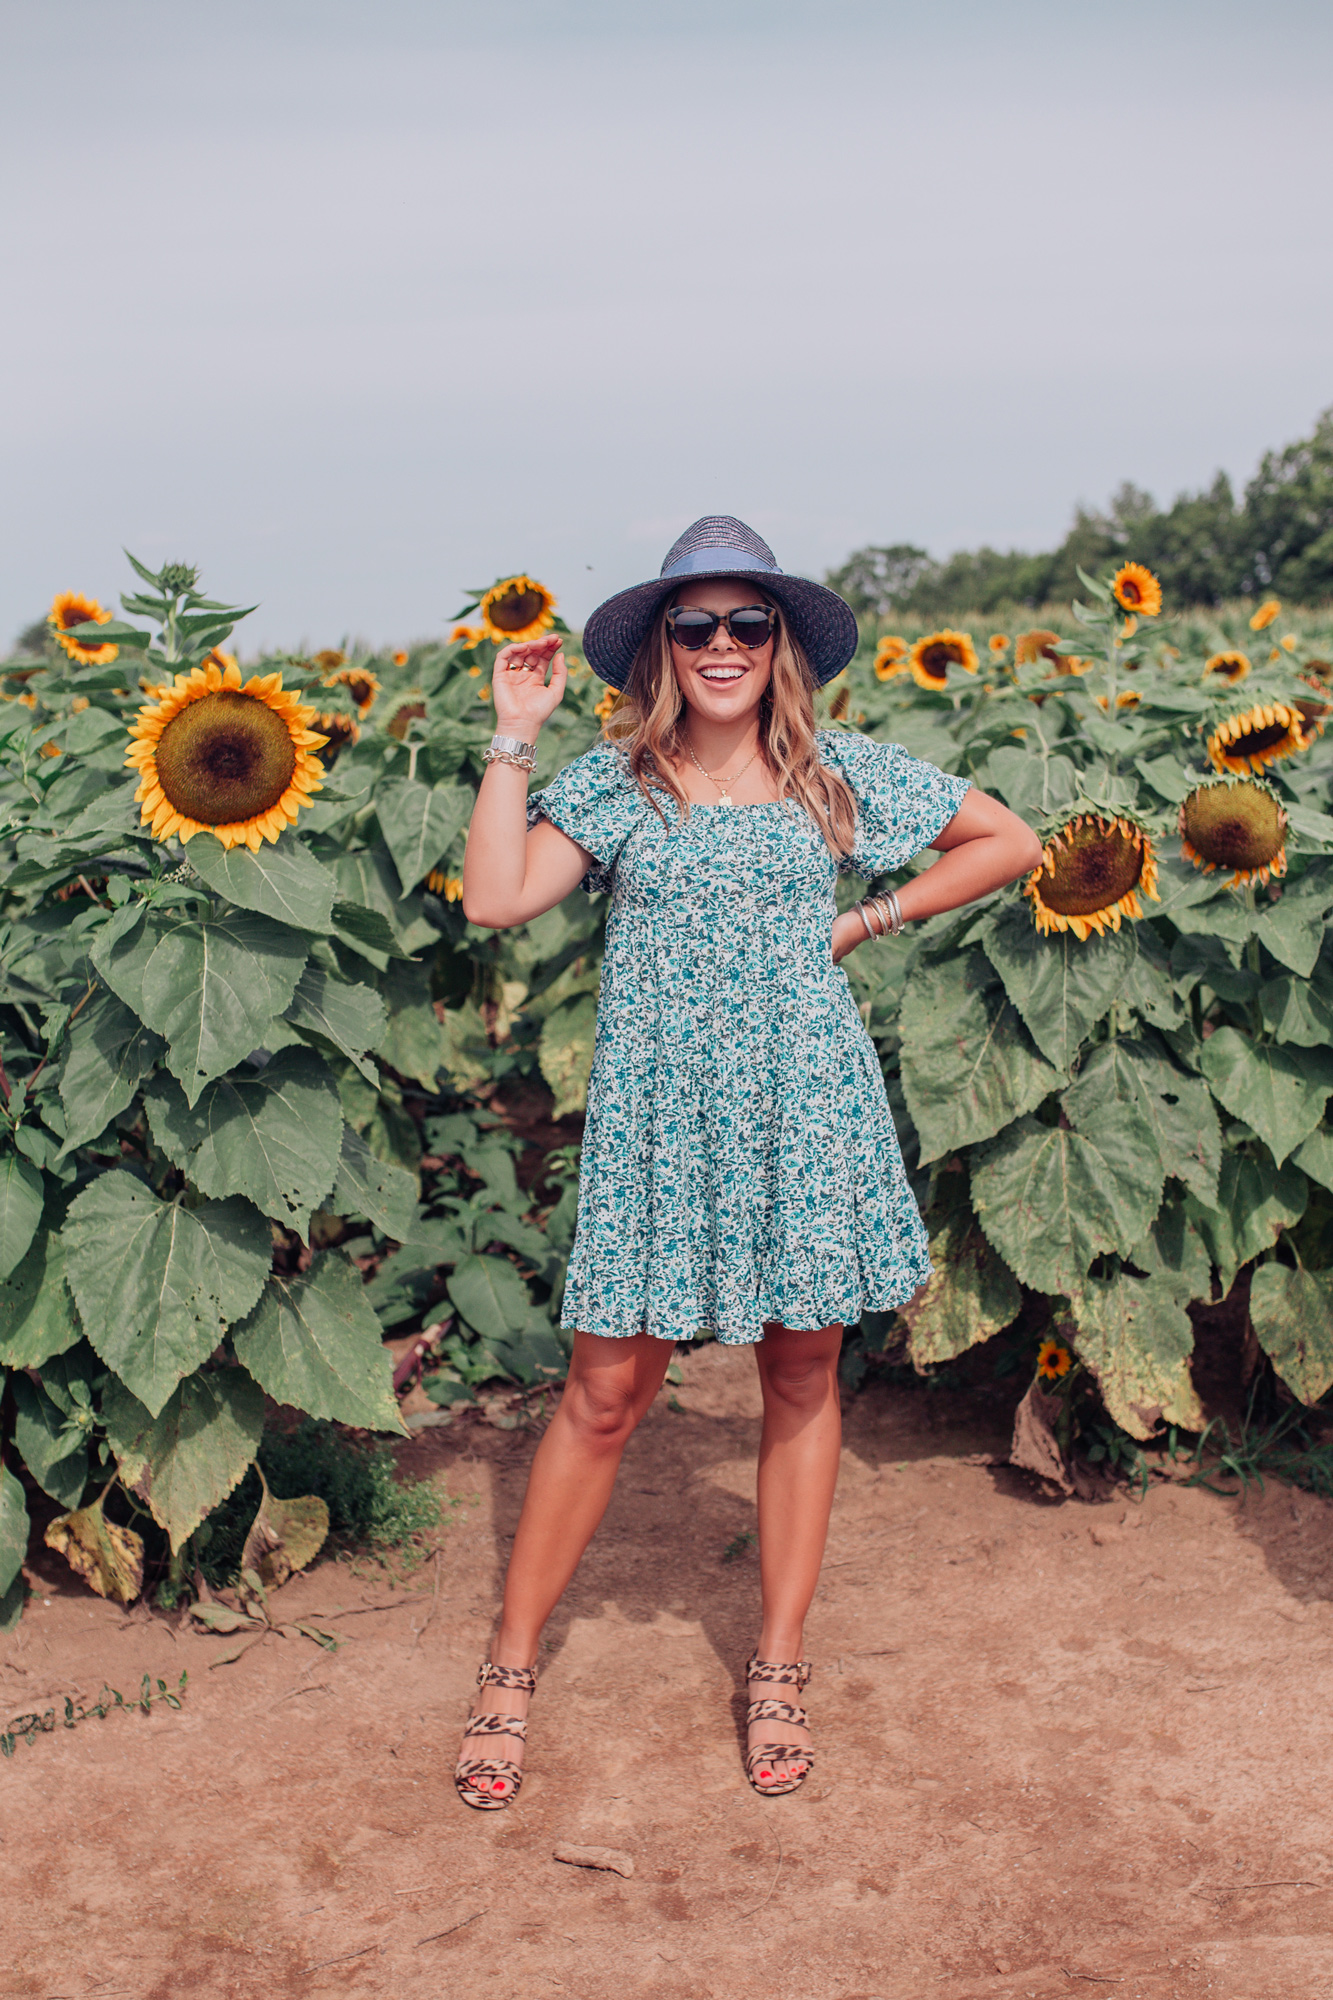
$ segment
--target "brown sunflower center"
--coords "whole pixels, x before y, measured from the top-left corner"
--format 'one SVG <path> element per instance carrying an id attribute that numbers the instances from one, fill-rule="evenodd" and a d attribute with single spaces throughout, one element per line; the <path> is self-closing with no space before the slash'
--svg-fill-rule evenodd
<path id="1" fill-rule="evenodd" d="M 1186 800 L 1182 812 L 1182 831 L 1198 854 L 1207 862 L 1235 869 L 1255 869 L 1268 866 L 1278 856 L 1283 844 L 1282 812 L 1277 800 L 1259 786 L 1243 783 L 1199 788 Z"/>
<path id="2" fill-rule="evenodd" d="M 1122 602 L 1137 606 L 1143 603 L 1143 592 L 1137 580 L 1131 577 L 1123 577 L 1120 583 L 1120 597 Z"/>
<path id="3" fill-rule="evenodd" d="M 271 809 L 283 795 L 295 769 L 295 746 L 286 722 L 262 701 L 243 693 L 223 690 L 191 703 L 165 726 L 156 748 L 156 768 L 163 792 L 176 810 L 206 825 L 225 825 L 248 820 Z"/>
<path id="4" fill-rule="evenodd" d="M 958 648 L 950 642 L 936 642 L 924 648 L 919 656 L 919 665 L 929 676 L 942 680 L 946 679 L 949 665 L 960 663 L 961 654 Z"/>
<path id="5" fill-rule="evenodd" d="M 371 701 L 376 690 L 371 681 L 362 674 L 352 673 L 347 676 L 345 684 L 352 699 L 359 707 L 364 707 Z"/>
<path id="6" fill-rule="evenodd" d="M 534 590 L 511 590 L 501 594 L 490 606 L 488 615 L 492 623 L 503 631 L 520 631 L 539 619 L 543 609 L 543 598 Z"/>
<path id="7" fill-rule="evenodd" d="M 1051 911 L 1064 916 L 1090 916 L 1110 908 L 1137 886 L 1143 869 L 1143 848 L 1115 827 L 1099 821 L 1089 821 L 1065 836 L 1063 846 L 1056 852 L 1054 874 L 1041 876 L 1040 898 Z"/>
<path id="8" fill-rule="evenodd" d="M 1235 757 L 1250 757 L 1261 754 L 1287 739 L 1290 727 L 1285 721 L 1245 731 L 1226 745 L 1227 753 Z"/>

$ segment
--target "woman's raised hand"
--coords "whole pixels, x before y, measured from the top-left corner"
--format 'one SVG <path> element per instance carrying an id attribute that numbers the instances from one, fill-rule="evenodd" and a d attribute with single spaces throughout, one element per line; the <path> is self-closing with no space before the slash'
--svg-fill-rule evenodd
<path id="1" fill-rule="evenodd" d="M 506 645 L 496 656 L 493 671 L 492 688 L 498 733 L 519 736 L 523 741 L 534 742 L 542 726 L 560 703 L 568 677 L 559 634 L 552 633 L 536 640 Z M 550 666 L 550 682 L 545 678 Z"/>

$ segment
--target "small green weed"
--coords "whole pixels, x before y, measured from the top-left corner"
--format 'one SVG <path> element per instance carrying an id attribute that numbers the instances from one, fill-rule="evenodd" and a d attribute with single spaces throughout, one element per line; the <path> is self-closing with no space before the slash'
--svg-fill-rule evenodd
<path id="1" fill-rule="evenodd" d="M 733 1539 L 723 1550 L 721 1560 L 727 1565 L 742 1559 L 757 1547 L 757 1535 L 752 1531 L 745 1531 Z"/>
<path id="2" fill-rule="evenodd" d="M 138 1696 L 127 1701 L 120 1692 L 105 1684 L 97 1701 L 87 1707 L 66 1696 L 60 1726 L 71 1729 L 94 1716 L 101 1720 L 114 1710 L 129 1711 L 136 1708 L 145 1715 L 150 1714 L 155 1701 L 179 1711 L 188 1681 L 188 1675 L 183 1670 L 175 1691 L 170 1690 L 164 1680 L 144 1674 Z M 28 1713 L 12 1718 L 0 1735 L 0 1756 L 12 1757 L 19 1739 L 32 1746 L 39 1734 L 53 1733 L 57 1725 L 55 1707 L 40 1713 Z"/>

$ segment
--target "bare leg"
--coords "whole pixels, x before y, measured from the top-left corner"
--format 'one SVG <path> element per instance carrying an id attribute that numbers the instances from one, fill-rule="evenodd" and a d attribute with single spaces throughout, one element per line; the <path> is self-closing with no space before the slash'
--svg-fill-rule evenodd
<path id="1" fill-rule="evenodd" d="M 562 1398 L 535 1454 L 507 1572 L 502 1619 L 490 1656 L 498 1666 L 533 1667 L 543 1627 L 569 1582 L 608 1505 L 625 1444 L 657 1394 L 674 1351 L 672 1343 L 646 1334 L 612 1340 L 578 1331 Z M 525 1715 L 528 1697 L 512 1690 L 480 1689 L 475 1710 Z M 491 1755 L 497 1739 L 465 1736 L 463 1756 Z M 521 1763 L 522 1744 L 505 1737 L 502 1755 Z"/>
<path id="2" fill-rule="evenodd" d="M 843 1329 L 836 1325 L 806 1332 L 766 1325 L 764 1340 L 755 1349 L 764 1401 L 764 1416 L 758 1467 L 758 1507 L 763 1623 L 757 1653 L 761 1660 L 791 1663 L 802 1659 L 804 1621 L 817 1585 L 840 1461 L 841 1419 L 837 1372 Z M 749 1743 L 808 1741 L 807 1732 L 777 1721 L 752 1724 Z M 752 1698 L 768 1696 L 799 1702 L 795 1689 L 753 1683 Z M 799 1775 L 804 1766 L 795 1761 L 771 1766 L 774 1783 Z"/>

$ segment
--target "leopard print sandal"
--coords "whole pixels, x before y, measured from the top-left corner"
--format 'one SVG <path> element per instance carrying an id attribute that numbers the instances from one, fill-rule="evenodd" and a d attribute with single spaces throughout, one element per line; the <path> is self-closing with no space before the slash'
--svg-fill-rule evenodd
<path id="1" fill-rule="evenodd" d="M 770 1744 L 748 1749 L 745 1760 L 746 1776 L 753 1789 L 762 1796 L 778 1796 L 797 1790 L 813 1768 L 814 1752 L 810 1747 L 786 1743 Z M 752 1655 L 746 1666 L 747 1693 L 750 1681 L 794 1687 L 799 1694 L 810 1681 L 813 1670 L 811 1662 L 780 1663 L 763 1661 Z M 761 1721 L 777 1721 L 808 1730 L 808 1716 L 804 1707 L 784 1700 L 765 1698 L 748 1701 L 746 1727 Z M 759 1769 L 782 1763 L 803 1762 L 806 1768 L 799 1775 L 778 1783 L 760 1784 L 756 1775 Z"/>
<path id="2" fill-rule="evenodd" d="M 453 1778 L 462 1802 L 475 1810 L 489 1811 L 505 1809 L 518 1795 L 523 1777 L 522 1767 L 507 1759 L 460 1758 Z M 463 1735 L 507 1736 L 526 1742 L 527 1720 L 500 1712 L 471 1712 Z M 533 1694 L 537 1678 L 537 1670 L 495 1666 L 488 1658 L 477 1672 L 478 1687 L 491 1687 Z M 507 1784 L 513 1788 L 496 1797 L 496 1783 Z"/>

